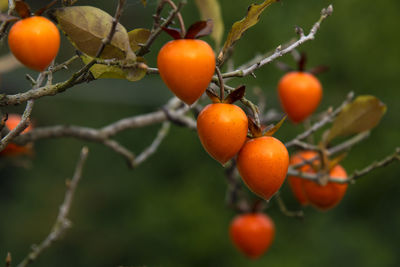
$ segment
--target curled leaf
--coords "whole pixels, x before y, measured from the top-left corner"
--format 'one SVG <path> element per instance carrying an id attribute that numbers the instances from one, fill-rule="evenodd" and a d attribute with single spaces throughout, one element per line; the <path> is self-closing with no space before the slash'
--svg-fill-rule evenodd
<path id="1" fill-rule="evenodd" d="M 209 35 L 212 31 L 213 27 L 213 21 L 209 19 L 210 20 L 204 21 L 200 21 L 196 22 L 190 26 L 184 38 L 187 39 L 196 39 L 205 36 Z"/>
<path id="2" fill-rule="evenodd" d="M 103 40 L 109 35 L 112 25 L 112 16 L 100 9 L 89 6 L 72 6 L 56 9 L 53 13 L 60 26 L 63 31 L 69 38 L 73 45 L 82 52 L 92 57 L 96 56 L 96 54 Z M 115 33 L 110 43 L 105 48 L 100 57 L 107 59 L 115 58 L 118 59 L 126 59 L 135 60 L 136 58 L 135 54 L 131 50 L 128 33 L 122 25 L 118 23 L 116 27 Z"/>
<path id="3" fill-rule="evenodd" d="M 238 87 L 227 96 L 223 102 L 223 103 L 227 103 L 230 104 L 243 98 L 245 94 L 245 89 L 246 89 L 245 85 L 243 85 Z"/>
<path id="4" fill-rule="evenodd" d="M 202 20 L 206 20 L 210 19 L 213 21 L 214 27 L 213 25 L 213 30 L 211 34 L 212 39 L 215 41 L 215 45 L 217 50 L 221 47 L 220 46 L 222 40 L 224 29 L 224 24 L 222 18 L 220 5 L 218 1 L 219 0 L 196 0 L 196 3 L 201 15 Z"/>
<path id="5" fill-rule="evenodd" d="M 142 28 L 138 28 L 128 32 L 129 40 L 132 51 L 135 52 L 141 48 L 141 45 L 146 43 L 150 35 L 150 30 Z"/>
<path id="6" fill-rule="evenodd" d="M 103 79 L 107 78 L 118 79 L 125 79 L 131 81 L 137 81 L 142 79 L 146 75 L 147 67 L 144 63 L 144 59 L 139 57 L 137 59 L 138 63 L 133 66 L 125 67 L 121 60 L 121 66 L 111 65 L 96 64 L 91 67 L 90 70 L 91 73 L 95 79 Z M 90 62 L 93 58 L 89 56 L 85 55 L 81 55 L 82 60 L 86 64 Z"/>
<path id="7" fill-rule="evenodd" d="M 345 106 L 333 123 L 332 127 L 324 134 L 323 142 L 326 144 L 336 137 L 349 135 L 358 133 L 369 130 L 375 127 L 379 122 L 386 111 L 386 105 L 382 103 L 379 99 L 370 95 L 358 96 L 353 102 L 352 102 Z"/>
<path id="8" fill-rule="evenodd" d="M 265 136 L 272 136 L 274 134 L 280 129 L 287 117 L 287 115 L 285 115 L 279 122 L 270 129 L 263 134 Z"/>
<path id="9" fill-rule="evenodd" d="M 262 131 L 259 125 L 255 122 L 253 118 L 248 116 L 248 127 L 251 134 L 253 138 L 261 137 L 262 135 Z"/>
<path id="10" fill-rule="evenodd" d="M 253 4 L 249 6 L 248 11 L 246 17 L 241 20 L 234 23 L 229 33 L 222 49 L 217 58 L 219 63 L 218 65 L 222 64 L 225 58 L 225 54 L 232 48 L 236 41 L 238 41 L 246 30 L 255 25 L 259 20 L 261 14 L 267 7 L 273 3 L 279 0 L 266 0 L 260 4 Z"/>

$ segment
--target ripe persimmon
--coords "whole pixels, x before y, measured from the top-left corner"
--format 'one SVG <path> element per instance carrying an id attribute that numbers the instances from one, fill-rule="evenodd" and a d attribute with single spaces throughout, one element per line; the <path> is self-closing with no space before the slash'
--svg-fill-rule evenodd
<path id="1" fill-rule="evenodd" d="M 298 123 L 305 119 L 315 111 L 319 104 L 322 97 L 322 85 L 316 77 L 310 73 L 299 71 L 294 71 L 286 74 L 281 78 L 278 84 L 278 91 L 281 104 L 284 111 L 293 122 Z"/>
<path id="2" fill-rule="evenodd" d="M 307 197 L 308 201 L 314 206 L 321 210 L 326 210 L 330 209 L 334 207 L 341 201 L 344 196 L 348 186 L 347 182 L 346 184 L 341 184 L 333 182 L 329 182 L 324 186 L 312 181 L 307 180 L 303 179 L 303 188 L 304 192 Z M 335 165 L 330 171 L 329 176 L 345 180 L 347 178 L 347 174 L 343 167 L 339 165 Z"/>
<path id="3" fill-rule="evenodd" d="M 215 70 L 215 56 L 211 47 L 205 41 L 194 39 L 178 39 L 169 42 L 162 47 L 158 55 L 157 64 L 159 71 L 161 77 L 167 86 L 176 96 L 189 105 L 193 104 L 206 90 L 211 80 Z"/>
<path id="4" fill-rule="evenodd" d="M 316 182 L 289 175 L 288 181 L 295 196 L 302 205 L 308 204 L 309 203 L 321 210 L 327 210 L 332 208 L 340 202 L 346 192 L 348 185 L 346 184 L 341 184 L 333 182 L 329 182 L 325 185 L 321 185 Z M 291 166 L 313 158 L 319 154 L 313 151 L 301 151 L 291 157 L 290 162 Z M 346 179 L 347 175 L 343 167 L 339 165 L 335 165 L 329 172 L 329 176 L 341 179 Z M 315 173 L 316 171 L 313 167 L 307 164 L 299 168 L 300 171 L 308 173 Z M 317 166 L 319 164 L 319 160 L 315 160 L 313 163 Z"/>
<path id="5" fill-rule="evenodd" d="M 302 183 L 304 179 L 294 176 L 288 176 L 288 181 L 292 191 L 294 195 L 298 201 L 301 205 L 306 205 L 308 204 L 308 200 L 304 192 Z M 298 153 L 297 153 L 290 157 L 290 161 L 289 164 L 291 165 L 295 165 L 301 163 L 305 160 L 309 160 L 313 158 L 318 155 L 316 152 L 312 151 L 302 151 Z M 315 172 L 312 167 L 308 164 L 306 164 L 301 167 L 298 170 L 302 172 L 306 172 L 310 173 Z M 315 161 L 316 165 L 319 161 Z"/>
<path id="6" fill-rule="evenodd" d="M 8 35 L 8 44 L 11 51 L 18 60 L 27 67 L 38 71 L 42 71 L 47 68 L 57 55 L 60 44 L 60 34 L 55 24 L 45 17 L 39 16 L 32 16 L 20 20 L 12 26 Z"/>
<path id="7" fill-rule="evenodd" d="M 0 150 L 0 155 L 9 156 L 16 156 L 26 154 L 31 154 L 32 148 L 30 144 L 23 146 L 18 145 L 13 143 L 9 143 L 1 152 Z M 21 116 L 17 114 L 9 114 L 7 120 L 5 121 L 5 125 L 10 131 L 14 129 L 19 123 L 21 120 Z M 33 126 L 29 126 L 23 130 L 21 134 L 25 133 L 31 130 Z"/>
<path id="8" fill-rule="evenodd" d="M 263 136 L 248 140 L 239 152 L 237 159 L 237 167 L 241 175 L 243 180 L 246 184 L 253 192 L 267 200 L 268 200 L 279 190 L 285 179 L 287 173 L 289 161 L 289 154 L 284 144 L 274 137 L 268 136 Z"/>
<path id="9" fill-rule="evenodd" d="M 235 246 L 243 253 L 248 257 L 252 259 L 258 258 L 269 248 L 272 243 L 274 239 L 275 233 L 275 226 L 271 218 L 265 214 L 259 213 L 250 213 L 246 214 L 239 215 L 232 220 L 229 231 L 231 239 Z"/>
<path id="10" fill-rule="evenodd" d="M 222 164 L 224 164 L 236 155 L 246 141 L 248 125 L 248 120 L 246 115 L 242 109 L 236 105 L 224 103 L 214 103 L 206 106 L 200 113 L 197 119 L 197 129 L 200 141 L 205 149 L 211 156 Z"/>

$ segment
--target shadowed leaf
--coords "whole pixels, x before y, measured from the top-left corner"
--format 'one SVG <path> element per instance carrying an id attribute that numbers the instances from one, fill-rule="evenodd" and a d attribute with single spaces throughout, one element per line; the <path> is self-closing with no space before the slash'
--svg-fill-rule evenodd
<path id="1" fill-rule="evenodd" d="M 57 9 L 53 13 L 63 31 L 67 35 L 74 46 L 81 51 L 86 54 L 93 57 L 95 56 L 103 40 L 109 35 L 112 25 L 113 18 L 107 13 L 97 8 L 89 6 L 73 6 Z M 122 25 L 118 23 L 116 29 L 115 33 L 110 43 L 105 48 L 100 57 L 108 59 L 113 58 L 135 60 L 136 58 L 135 54 L 131 50 L 128 33 Z"/>
<path id="2" fill-rule="evenodd" d="M 216 50 L 219 50 L 220 48 L 224 30 L 224 24 L 222 18 L 220 5 L 218 1 L 219 0 L 196 0 L 196 3 L 201 15 L 202 20 L 206 20 L 210 19 L 212 20 L 214 25 L 213 28 L 211 35 L 212 38 L 215 42 L 215 46 Z"/>
<path id="3" fill-rule="evenodd" d="M 260 4 L 253 4 L 249 6 L 246 17 L 239 21 L 234 23 L 228 35 L 221 52 L 219 53 L 218 58 L 219 66 L 224 62 L 226 52 L 235 44 L 235 42 L 239 40 L 244 32 L 248 29 L 256 24 L 259 20 L 261 14 L 267 7 L 273 3 L 279 0 L 266 0 Z"/>
<path id="4" fill-rule="evenodd" d="M 148 39 L 150 35 L 150 30 L 141 28 L 138 28 L 128 32 L 129 40 L 132 51 L 135 52 L 141 48 L 140 44 L 145 44 Z"/>
<path id="5" fill-rule="evenodd" d="M 245 94 L 245 89 L 246 89 L 245 85 L 243 85 L 238 87 L 227 96 L 223 102 L 224 103 L 232 104 L 233 103 L 243 98 Z"/>
<path id="6" fill-rule="evenodd" d="M 279 122 L 270 129 L 263 134 L 265 136 L 272 136 L 274 134 L 280 129 L 287 117 L 287 115 L 285 115 Z"/>
<path id="7" fill-rule="evenodd" d="M 212 31 L 213 27 L 213 22 L 212 20 L 208 20 L 206 21 L 199 21 L 191 25 L 188 30 L 184 38 L 187 39 L 196 39 L 205 36 L 209 35 Z"/>
<path id="8" fill-rule="evenodd" d="M 253 137 L 254 138 L 260 137 L 262 136 L 262 132 L 261 128 L 257 125 L 253 118 L 248 116 L 248 126 L 249 130 Z"/>
<path id="9" fill-rule="evenodd" d="M 386 111 L 386 105 L 382 103 L 379 99 L 370 95 L 366 95 L 357 97 L 353 102 L 344 107 L 340 114 L 336 118 L 330 130 L 324 134 L 324 138 L 323 140 L 325 144 L 329 143 L 333 138 L 340 136 L 344 136 L 358 133 L 369 130 L 375 127 L 379 122 L 382 117 Z"/>
<path id="10" fill-rule="evenodd" d="M 181 39 L 182 39 L 182 35 L 180 29 L 170 28 L 166 27 L 162 27 L 162 30 L 166 32 L 168 34 L 173 38 L 176 40 Z"/>
<path id="11" fill-rule="evenodd" d="M 147 69 L 142 67 L 146 65 L 144 64 L 140 67 L 125 67 L 121 68 L 120 66 L 109 65 L 111 66 L 100 64 L 95 64 L 89 69 L 95 79 L 113 78 L 114 79 L 125 79 L 131 81 L 137 81 L 142 79 L 146 74 Z M 81 55 L 82 60 L 86 64 L 90 62 L 93 58 L 89 56 L 85 55 Z M 136 61 L 145 63 L 143 58 L 138 57 Z"/>
<path id="12" fill-rule="evenodd" d="M 21 0 L 17 0 L 16 2 L 15 0 L 15 9 L 17 13 L 18 13 L 21 18 L 26 18 L 30 16 L 31 16 L 31 12 L 30 8 L 28 4 Z"/>

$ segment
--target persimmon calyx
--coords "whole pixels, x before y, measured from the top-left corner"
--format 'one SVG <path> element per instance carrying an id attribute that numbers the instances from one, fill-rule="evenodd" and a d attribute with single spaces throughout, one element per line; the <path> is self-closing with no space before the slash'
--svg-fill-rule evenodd
<path id="1" fill-rule="evenodd" d="M 222 102 L 222 103 L 231 104 L 243 98 L 245 94 L 245 89 L 246 89 L 245 85 L 240 85 L 242 86 L 239 86 L 230 93 L 229 94 Z"/>
<path id="2" fill-rule="evenodd" d="M 179 29 L 174 28 L 162 27 L 162 31 L 163 30 L 173 38 L 176 40 L 181 39 L 197 39 L 208 35 L 211 34 L 213 27 L 213 20 L 209 19 L 205 21 L 200 21 L 196 22 L 189 27 L 185 36 L 182 35 L 182 31 Z"/>

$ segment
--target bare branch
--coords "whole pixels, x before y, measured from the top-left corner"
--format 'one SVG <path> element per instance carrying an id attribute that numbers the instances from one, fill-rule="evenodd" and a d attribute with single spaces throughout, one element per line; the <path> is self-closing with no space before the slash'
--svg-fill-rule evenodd
<path id="1" fill-rule="evenodd" d="M 231 72 L 223 73 L 222 76 L 223 78 L 234 77 L 243 77 L 254 73 L 255 70 L 261 67 L 290 52 L 302 44 L 315 38 L 315 35 L 320 27 L 321 23 L 333 12 L 333 8 L 331 4 L 329 7 L 321 11 L 321 15 L 319 19 L 313 26 L 310 31 L 308 35 L 301 34 L 298 40 L 282 49 L 282 46 L 278 46 L 274 53 L 268 56 L 245 68 L 240 68 L 237 70 Z M 213 77 L 213 80 L 217 81 L 218 77 Z"/>
<path id="2" fill-rule="evenodd" d="M 71 226 L 71 221 L 67 218 L 69 213 L 74 196 L 76 188 L 80 179 L 81 179 L 83 167 L 86 161 L 88 154 L 88 147 L 83 147 L 80 154 L 80 157 L 75 170 L 74 175 L 71 181 L 67 180 L 67 189 L 65 195 L 64 200 L 60 207 L 58 215 L 55 223 L 50 233 L 40 244 L 36 246 L 32 246 L 32 250 L 22 262 L 17 267 L 24 267 L 35 261 L 41 253 L 52 245 L 52 243 L 59 239 L 62 234 Z"/>
<path id="3" fill-rule="evenodd" d="M 147 148 L 140 154 L 139 154 L 134 162 L 135 166 L 139 165 L 146 160 L 152 155 L 154 154 L 161 143 L 168 133 L 170 128 L 170 122 L 164 122 L 161 128 L 158 132 L 156 137 L 153 141 L 151 145 Z"/>
<path id="4" fill-rule="evenodd" d="M 356 179 L 357 179 L 363 176 L 377 168 L 383 167 L 388 165 L 393 162 L 400 161 L 400 148 L 396 148 L 395 152 L 391 155 L 387 156 L 387 157 L 380 161 L 375 161 L 361 170 L 359 171 L 357 170 L 346 179 L 342 179 L 335 177 L 329 177 L 328 180 L 329 182 L 333 182 L 341 184 L 348 183 L 354 183 Z M 308 173 L 295 170 L 295 168 L 291 166 L 288 170 L 287 175 L 290 176 L 296 176 L 305 179 L 311 180 L 316 182 L 320 179 L 321 175 L 326 175 L 321 173 Z"/>
<path id="5" fill-rule="evenodd" d="M 290 141 L 285 143 L 285 146 L 288 148 L 294 145 L 298 141 L 302 140 L 306 138 L 328 123 L 332 121 L 348 103 L 352 100 L 354 96 L 354 92 L 350 92 L 347 96 L 345 100 L 337 109 L 332 112 L 327 112 L 327 113 L 322 119 L 318 121 L 314 124 L 306 131 L 300 134 Z"/>

